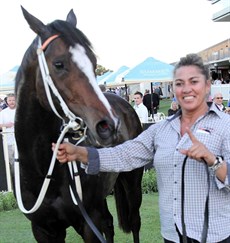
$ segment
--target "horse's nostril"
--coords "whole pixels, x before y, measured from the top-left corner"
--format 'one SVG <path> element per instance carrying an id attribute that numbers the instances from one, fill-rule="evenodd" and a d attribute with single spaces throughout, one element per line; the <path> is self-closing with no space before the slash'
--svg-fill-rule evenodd
<path id="1" fill-rule="evenodd" d="M 104 129 L 109 129 L 109 127 L 108 123 L 104 121 L 105 122 L 100 123 L 101 128 Z"/>
<path id="2" fill-rule="evenodd" d="M 98 123 L 97 126 L 97 132 L 100 137 L 106 139 L 104 138 L 109 138 L 107 137 L 111 136 L 112 131 L 114 131 L 114 129 L 112 129 L 110 125 L 105 121 L 102 121 Z"/>

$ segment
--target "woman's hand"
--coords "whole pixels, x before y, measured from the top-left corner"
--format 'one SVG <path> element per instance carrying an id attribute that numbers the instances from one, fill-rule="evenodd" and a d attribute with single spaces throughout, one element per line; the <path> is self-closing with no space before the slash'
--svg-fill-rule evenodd
<path id="1" fill-rule="evenodd" d="M 57 160 L 61 163 L 65 163 L 71 161 L 79 161 L 83 163 L 87 164 L 88 158 L 88 153 L 86 148 L 84 147 L 76 146 L 70 143 L 63 143 L 59 145 L 57 155 Z M 52 143 L 52 149 L 54 152 L 56 145 L 55 143 Z"/>
<path id="2" fill-rule="evenodd" d="M 192 133 L 190 129 L 188 128 L 186 128 L 186 132 L 187 132 L 192 142 L 192 146 L 188 149 L 186 150 L 184 149 L 180 150 L 181 153 L 191 158 L 199 161 L 203 161 L 204 160 L 207 164 L 208 166 L 212 166 L 214 163 L 216 159 L 216 156 L 208 150 L 206 146 L 198 140 L 196 138 Z M 224 161 L 221 167 L 215 172 L 216 174 L 216 175 L 220 181 L 224 182 L 227 174 L 227 165 L 225 161 Z"/>
<path id="3" fill-rule="evenodd" d="M 189 157 L 196 160 L 201 161 L 205 160 L 205 162 L 209 165 L 207 166 L 212 166 L 216 158 L 216 156 L 208 150 L 206 146 L 202 143 L 194 136 L 189 128 L 186 128 L 186 132 L 187 132 L 192 142 L 192 146 L 188 149 L 186 150 L 184 149 L 180 150 L 181 153 L 188 156 Z"/>

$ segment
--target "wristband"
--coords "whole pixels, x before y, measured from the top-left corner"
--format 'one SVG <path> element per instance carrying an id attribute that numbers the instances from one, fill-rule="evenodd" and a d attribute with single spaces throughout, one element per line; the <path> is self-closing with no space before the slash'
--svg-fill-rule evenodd
<path id="1" fill-rule="evenodd" d="M 214 162 L 212 166 L 209 166 L 210 169 L 214 171 L 212 172 L 216 172 L 216 170 L 220 168 L 222 165 L 224 161 L 223 162 L 223 157 L 221 156 L 216 156 L 216 160 Z"/>

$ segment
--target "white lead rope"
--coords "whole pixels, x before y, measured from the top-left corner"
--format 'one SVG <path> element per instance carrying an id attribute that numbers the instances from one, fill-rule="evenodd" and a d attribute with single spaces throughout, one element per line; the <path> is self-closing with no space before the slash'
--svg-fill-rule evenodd
<path id="1" fill-rule="evenodd" d="M 72 179 L 74 179 L 77 190 L 77 192 L 81 201 L 82 201 L 82 190 L 80 176 L 78 173 L 78 169 L 76 163 L 76 161 L 70 161 L 72 162 L 68 162 L 68 165 L 70 173 Z M 78 205 L 77 201 L 72 190 L 71 184 L 70 186 L 69 184 L 70 193 L 73 201 L 75 205 Z M 69 140 L 68 139 L 64 139 L 64 141 L 69 142 Z"/>
<path id="2" fill-rule="evenodd" d="M 58 148 L 66 133 L 70 128 L 74 128 L 79 125 L 74 121 L 70 121 L 65 127 L 62 132 L 57 141 L 55 149 L 53 153 L 53 154 L 50 166 L 46 177 L 44 180 L 41 190 L 34 206 L 29 210 L 26 209 L 23 204 L 22 199 L 20 183 L 20 172 L 17 147 L 15 144 L 15 180 L 16 196 L 19 208 L 23 213 L 27 214 L 34 213 L 40 206 L 44 198 L 48 188 L 50 182 L 56 159 L 57 151 L 58 153 Z"/>

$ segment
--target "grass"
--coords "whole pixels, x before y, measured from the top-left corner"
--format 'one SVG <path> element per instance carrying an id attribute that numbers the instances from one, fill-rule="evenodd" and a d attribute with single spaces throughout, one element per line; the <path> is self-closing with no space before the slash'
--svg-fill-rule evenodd
<path id="1" fill-rule="evenodd" d="M 160 103 L 158 112 L 161 112 L 164 113 L 167 117 L 168 113 L 168 109 L 170 108 L 172 100 L 170 99 L 164 99 L 160 100 Z"/>
<path id="2" fill-rule="evenodd" d="M 6 211 L 0 212 L 0 230 L 1 234 L 0 239 L 0 243 L 11 243 L 15 242 L 20 243 L 34 243 L 36 242 L 33 237 L 30 226 L 30 222 L 26 218 L 17 208 L 16 210 Z M 152 194 L 144 194 L 141 209 L 140 211 L 141 213 L 142 224 L 140 234 L 140 242 L 145 243 L 162 243 L 163 241 L 160 234 L 160 227 L 158 205 L 158 193 Z M 129 243 L 133 243 L 132 234 L 126 234 L 121 231 L 118 227 L 118 223 L 116 215 L 116 211 L 113 196 L 108 196 L 108 203 L 110 211 L 114 217 L 115 237 L 113 242 Z M 67 232 L 66 243 L 83 243 L 83 240 L 76 233 L 72 228 L 68 228 Z"/>

